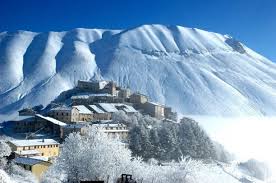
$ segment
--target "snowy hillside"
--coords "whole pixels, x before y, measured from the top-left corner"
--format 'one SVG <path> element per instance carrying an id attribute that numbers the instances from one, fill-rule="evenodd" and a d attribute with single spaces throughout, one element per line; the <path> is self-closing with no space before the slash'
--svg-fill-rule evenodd
<path id="1" fill-rule="evenodd" d="M 35 33 L 26 31 L 8 32 L 0 33 L 0 116 L 14 114 L 16 110 L 20 109 L 25 106 L 31 106 L 41 104 L 46 105 L 63 91 L 73 88 L 78 79 L 87 80 L 102 75 L 104 79 L 115 80 L 120 86 L 127 86 L 150 96 L 153 100 L 173 107 L 183 114 L 198 115 L 228 115 L 232 116 L 251 115 L 276 115 L 276 65 L 229 36 L 222 35 L 197 29 L 186 28 L 178 26 L 146 25 L 127 30 L 76 29 L 66 32 Z"/>

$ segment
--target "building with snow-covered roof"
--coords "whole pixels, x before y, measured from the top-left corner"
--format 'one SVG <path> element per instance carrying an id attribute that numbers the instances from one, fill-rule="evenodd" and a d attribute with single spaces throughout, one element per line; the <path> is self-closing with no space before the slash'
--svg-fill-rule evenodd
<path id="1" fill-rule="evenodd" d="M 101 109 L 96 105 L 89 105 L 90 109 L 95 113 L 99 113 L 99 114 L 103 113 L 107 113 Z"/>
<path id="2" fill-rule="evenodd" d="M 76 106 L 68 107 L 58 107 L 50 110 L 49 115 L 50 116 L 56 119 L 67 123 L 83 121 L 91 121 L 93 118 L 93 112 L 89 110 L 86 106 L 82 105 L 74 105 Z"/>
<path id="3" fill-rule="evenodd" d="M 77 106 L 72 106 L 72 108 L 76 108 L 79 112 L 79 114 L 92 114 L 92 112 L 87 108 L 83 105 L 75 105 Z"/>
<path id="4" fill-rule="evenodd" d="M 109 113 L 113 113 L 118 112 L 118 109 L 111 103 L 98 103 L 97 105 L 104 111 Z"/>
<path id="5" fill-rule="evenodd" d="M 65 123 L 51 117 L 47 117 L 40 114 L 35 114 L 35 116 L 19 116 L 14 120 L 10 121 L 11 123 L 11 127 L 15 133 L 45 133 L 55 135 L 59 135 L 60 133 L 60 127 L 66 125 Z"/>
<path id="6" fill-rule="evenodd" d="M 111 113 L 106 112 L 96 105 L 89 105 L 88 107 L 93 113 L 93 121 L 102 120 L 110 120 L 111 118 Z"/>
<path id="7" fill-rule="evenodd" d="M 134 110 L 134 107 L 126 104 L 117 103 L 119 104 L 112 104 L 117 108 L 115 109 L 123 111 L 127 114 L 134 114 L 138 112 L 135 108 Z"/>
<path id="8" fill-rule="evenodd" d="M 117 90 L 116 91 L 116 86 L 115 82 L 111 81 L 87 81 L 79 80 L 77 86 L 77 87 L 79 90 L 88 91 L 92 93 L 108 93 L 112 95 L 115 95 Z"/>
<path id="9" fill-rule="evenodd" d="M 32 108 L 26 108 L 22 109 L 18 111 L 20 117 L 21 116 L 34 116 L 36 114 L 36 110 L 35 112 Z"/>
<path id="10" fill-rule="evenodd" d="M 115 95 L 112 95 L 108 93 L 97 93 L 95 94 L 83 94 L 75 95 L 71 97 L 72 105 L 90 105 L 96 103 L 108 103 L 119 102 L 119 98 Z M 122 101 L 121 99 L 120 101 Z"/>
<path id="11" fill-rule="evenodd" d="M 130 102 L 136 105 L 138 105 L 146 103 L 148 101 L 148 97 L 147 96 L 140 93 L 134 93 L 130 95 Z"/>
<path id="12" fill-rule="evenodd" d="M 75 106 L 72 106 L 73 110 L 74 108 L 77 109 L 78 113 L 78 117 L 75 119 L 78 119 L 77 122 L 84 121 L 89 121 L 93 120 L 93 112 L 83 105 L 79 105 Z"/>
<path id="13" fill-rule="evenodd" d="M 13 152 L 17 152 L 30 153 L 35 151 L 29 151 L 31 150 L 35 150 L 41 153 L 41 156 L 48 157 L 53 157 L 58 156 L 59 152 L 59 143 L 53 139 L 34 139 L 30 140 L 13 140 L 8 142 Z"/>
<path id="14" fill-rule="evenodd" d="M 66 125 L 67 124 L 63 122 L 51 117 L 40 115 L 42 114 L 36 114 L 35 129 L 36 130 L 31 132 L 36 132 L 38 131 L 46 133 L 59 137 L 60 133 L 61 127 Z"/>
<path id="15" fill-rule="evenodd" d="M 134 107 L 126 104 L 120 103 L 98 103 L 97 105 L 104 111 L 108 113 L 115 113 L 119 111 L 122 111 L 126 113 L 127 114 L 133 114 L 139 112 L 133 108 Z"/>
<path id="16" fill-rule="evenodd" d="M 73 121 L 78 121 L 78 110 L 75 108 L 64 106 L 60 106 L 62 107 L 56 107 L 50 110 L 48 114 L 49 116 L 54 118 L 63 122 L 69 123 Z"/>
<path id="17" fill-rule="evenodd" d="M 35 158 L 23 157 L 18 157 L 13 160 L 16 164 L 20 166 L 26 170 L 31 171 L 36 177 L 36 178 L 40 179 L 43 173 L 47 171 L 47 170 L 51 164 L 50 162 Z"/>
<path id="18" fill-rule="evenodd" d="M 100 91 L 104 89 L 104 87 L 109 83 L 106 81 L 91 81 L 79 80 L 77 85 L 77 89 L 78 88 L 82 90 L 86 90 L 94 93 L 100 93 Z"/>

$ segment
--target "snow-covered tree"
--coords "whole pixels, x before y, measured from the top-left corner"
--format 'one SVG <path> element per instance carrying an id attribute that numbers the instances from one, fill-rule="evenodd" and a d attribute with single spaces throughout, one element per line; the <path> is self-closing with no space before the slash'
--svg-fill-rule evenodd
<path id="1" fill-rule="evenodd" d="M 0 141 L 0 158 L 6 157 L 10 155 L 11 153 L 11 148 L 10 147 L 5 141 L 1 140 Z"/>
<path id="2" fill-rule="evenodd" d="M 0 140 L 0 167 L 1 169 L 5 169 L 7 164 L 7 160 L 6 157 L 8 157 L 11 153 L 11 149 L 9 145 L 3 140 Z"/>
<path id="3" fill-rule="evenodd" d="M 36 177 L 29 171 L 28 171 L 17 165 L 13 163 L 9 163 L 7 168 L 6 171 L 10 176 L 11 178 L 14 182 L 31 183 L 38 183 L 38 181 Z"/>
<path id="4" fill-rule="evenodd" d="M 77 133 L 73 133 L 68 136 L 64 143 L 60 157 L 57 160 L 54 166 L 58 169 L 63 170 L 66 175 L 66 179 L 70 182 L 77 182 L 80 180 L 88 179 L 91 180 L 115 180 L 121 173 L 126 171 L 131 158 L 131 154 L 129 150 L 125 148 L 123 144 L 119 141 L 110 139 L 103 133 L 95 128 L 91 128 L 85 136 L 81 136 Z"/>
<path id="5" fill-rule="evenodd" d="M 12 179 L 11 181 L 10 177 L 4 170 L 0 169 L 0 183 L 12 183 Z"/>
<path id="6" fill-rule="evenodd" d="M 140 158 L 131 157 L 131 153 L 121 142 L 116 139 L 110 139 L 103 133 L 94 128 L 90 128 L 85 136 L 81 136 L 77 133 L 73 133 L 68 136 L 63 145 L 63 148 L 60 155 L 56 161 L 43 177 L 42 182 L 47 183 L 53 182 L 57 183 L 64 182 L 77 182 L 80 180 L 103 180 L 110 183 L 115 182 L 123 173 L 132 174 L 137 182 L 150 183 L 164 182 L 169 183 L 181 183 L 185 182 L 186 178 L 194 172 L 196 167 L 205 166 L 198 161 L 192 160 L 193 159 L 182 158 L 179 163 L 170 163 L 162 166 L 156 165 L 158 163 L 146 163 Z"/>
<path id="7" fill-rule="evenodd" d="M 146 160 L 152 158 L 164 161 L 177 160 L 183 156 L 190 156 L 194 158 L 209 159 L 216 159 L 224 157 L 217 154 L 222 155 L 222 150 L 220 153 L 216 153 L 215 147 L 212 141 L 204 130 L 199 126 L 197 122 L 191 119 L 187 118 L 183 118 L 179 123 L 161 122 L 161 121 L 151 117 L 138 114 L 129 117 L 125 115 L 120 115 L 118 112 L 116 115 L 116 120 L 121 120 L 127 124 L 130 128 L 129 139 L 129 146 L 134 156 L 142 156 Z M 136 121 L 133 124 L 132 121 Z"/>

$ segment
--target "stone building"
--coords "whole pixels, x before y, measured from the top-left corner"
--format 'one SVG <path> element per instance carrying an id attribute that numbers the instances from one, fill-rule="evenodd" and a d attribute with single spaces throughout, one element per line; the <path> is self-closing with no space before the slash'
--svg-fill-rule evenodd
<path id="1" fill-rule="evenodd" d="M 79 80 L 77 86 L 78 89 L 84 90 L 95 93 L 100 93 L 108 83 L 107 81 L 87 81 Z"/>
<path id="2" fill-rule="evenodd" d="M 173 112 L 171 107 L 167 107 L 167 105 L 164 109 L 164 114 L 165 118 L 170 120 L 177 121 L 177 112 Z"/>
<path id="3" fill-rule="evenodd" d="M 93 120 L 93 113 L 87 108 L 83 105 L 75 105 L 77 106 L 67 107 L 59 107 L 49 110 L 51 111 L 47 114 L 50 116 L 58 120 L 68 123 L 83 121 L 89 121 Z"/>
<path id="4" fill-rule="evenodd" d="M 11 121 L 12 125 L 12 127 L 15 133 L 47 133 L 55 136 L 59 136 L 60 132 L 60 128 L 61 126 L 65 126 L 66 124 L 56 119 L 50 117 L 46 117 L 42 115 L 38 114 L 34 115 L 36 116 L 19 116 L 17 121 Z"/>
<path id="5" fill-rule="evenodd" d="M 144 103 L 145 104 L 148 100 L 147 96 L 139 93 L 134 93 L 130 95 L 129 102 L 133 104 L 134 107 L 138 109 L 142 109 Z"/>
<path id="6" fill-rule="evenodd" d="M 36 113 L 37 112 L 30 108 L 25 108 L 23 109 L 18 111 L 20 117 L 21 116 L 34 116 Z"/>
<path id="7" fill-rule="evenodd" d="M 93 113 L 93 121 L 104 120 L 110 120 L 111 118 L 111 113 L 107 112 L 106 112 L 100 108 L 96 105 L 90 105 L 88 106 L 89 110 L 91 110 Z"/>
<path id="8" fill-rule="evenodd" d="M 118 90 L 118 98 L 124 99 L 122 100 L 125 102 L 129 101 L 130 95 L 131 95 L 131 91 L 128 89 L 124 89 L 122 88 Z"/>
<path id="9" fill-rule="evenodd" d="M 111 103 L 116 102 L 118 100 L 117 97 L 107 93 L 98 93 L 96 94 L 89 94 L 75 95 L 71 97 L 72 105 L 90 105 L 96 103 L 104 102 Z"/>
<path id="10" fill-rule="evenodd" d="M 77 121 L 73 121 L 76 122 L 83 122 L 92 121 L 93 119 L 93 115 L 92 111 L 91 111 L 86 107 L 83 105 L 79 105 L 75 106 L 72 106 L 72 109 L 77 109 L 78 113 Z"/>
<path id="11" fill-rule="evenodd" d="M 122 111 L 129 115 L 139 112 L 133 108 L 134 107 L 126 104 L 120 103 L 98 103 L 97 106 L 104 111 L 111 114 L 121 111 Z"/>
<path id="12" fill-rule="evenodd" d="M 68 123 L 78 121 L 79 111 L 75 108 L 63 106 L 59 107 L 57 107 L 50 110 L 48 114 L 49 116 L 61 121 L 64 122 Z"/>
<path id="13" fill-rule="evenodd" d="M 85 81 L 79 80 L 78 83 L 77 88 L 81 90 L 86 91 L 93 93 L 107 93 L 114 96 L 117 93 L 116 86 L 115 82 L 111 81 Z"/>
<path id="14" fill-rule="evenodd" d="M 146 102 L 142 105 L 143 111 L 145 114 L 149 114 L 149 115 L 158 119 L 164 119 L 165 117 L 165 106 L 157 103 L 151 102 Z"/>

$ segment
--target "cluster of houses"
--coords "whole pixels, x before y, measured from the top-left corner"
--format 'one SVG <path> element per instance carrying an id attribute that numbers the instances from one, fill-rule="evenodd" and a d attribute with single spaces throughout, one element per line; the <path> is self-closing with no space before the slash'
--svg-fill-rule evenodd
<path id="1" fill-rule="evenodd" d="M 15 140 L 9 142 L 13 152 L 15 162 L 26 169 L 31 171 L 39 178 L 44 171 L 51 165 L 51 160 L 58 156 L 60 144 L 71 132 L 79 132 L 81 135 L 86 133 L 89 126 L 95 126 L 111 137 L 115 138 L 119 138 L 122 142 L 127 144 L 129 131 L 127 126 L 120 122 L 113 122 L 112 115 L 120 111 L 128 115 L 132 115 L 138 112 L 149 115 L 155 118 L 162 120 L 176 121 L 177 117 L 177 113 L 173 112 L 171 108 L 160 104 L 149 101 L 148 96 L 138 93 L 131 93 L 130 89 L 121 88 L 111 81 L 78 81 L 77 89 L 79 91 L 77 95 L 70 96 L 71 103 L 67 106 L 63 105 L 58 105 L 43 113 L 39 113 L 29 108 L 20 110 L 17 118 L 11 121 L 13 130 L 17 134 L 25 134 L 25 140 Z M 38 134 L 46 134 L 49 139 L 36 139 Z"/>

